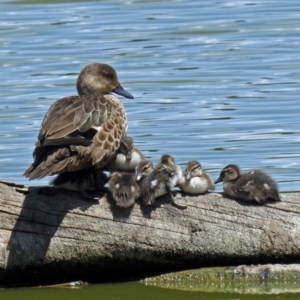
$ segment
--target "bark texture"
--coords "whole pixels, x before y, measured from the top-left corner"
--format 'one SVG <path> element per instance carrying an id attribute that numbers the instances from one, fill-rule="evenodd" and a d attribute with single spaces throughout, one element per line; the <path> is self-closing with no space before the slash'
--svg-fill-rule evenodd
<path id="1" fill-rule="evenodd" d="M 0 183 L 0 284 L 35 282 L 60 282 L 66 280 L 107 280 L 124 279 L 173 270 L 193 268 L 206 266 L 248 264 L 255 263 L 291 262 L 300 258 L 300 194 L 285 194 L 281 195 L 283 201 L 279 203 L 269 203 L 264 206 L 241 202 L 226 198 L 222 194 L 214 193 L 198 196 L 190 196 L 177 193 L 176 198 L 186 201 L 188 208 L 183 211 L 172 206 L 167 198 L 158 199 L 153 206 L 145 207 L 137 203 L 130 209 L 119 209 L 108 195 L 103 195 L 99 203 L 85 200 L 79 193 L 63 191 L 50 188 L 29 187 L 28 191 L 17 186 Z"/>

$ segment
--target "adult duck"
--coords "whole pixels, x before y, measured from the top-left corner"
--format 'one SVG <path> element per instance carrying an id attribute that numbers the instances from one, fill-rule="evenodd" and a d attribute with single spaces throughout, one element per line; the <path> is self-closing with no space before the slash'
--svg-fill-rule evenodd
<path id="1" fill-rule="evenodd" d="M 126 135 L 127 127 L 127 120 L 125 110 L 121 101 L 116 97 L 109 93 L 113 92 L 127 98 L 134 99 L 130 93 L 123 89 L 119 82 L 116 71 L 109 65 L 101 63 L 93 63 L 86 66 L 80 73 L 76 84 L 78 93 L 78 96 L 70 96 L 59 99 L 49 109 L 44 118 L 33 153 L 34 161 L 30 167 L 25 171 L 24 176 L 30 179 L 39 179 L 49 175 L 73 172 L 88 168 L 102 168 L 115 156 L 120 144 L 121 139 Z"/>

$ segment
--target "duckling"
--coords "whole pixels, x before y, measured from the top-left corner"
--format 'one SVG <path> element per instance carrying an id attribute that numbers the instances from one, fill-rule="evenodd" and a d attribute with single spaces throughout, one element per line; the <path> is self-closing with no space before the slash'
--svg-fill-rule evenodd
<path id="1" fill-rule="evenodd" d="M 135 201 L 140 195 L 140 187 L 136 180 L 135 174 L 127 172 L 114 172 L 110 177 L 108 182 L 108 186 L 113 198 L 116 202 L 117 206 L 125 208 L 132 206 L 135 202 Z"/>
<path id="2" fill-rule="evenodd" d="M 180 204 L 176 202 L 172 194 L 172 190 L 177 183 L 178 179 L 182 176 L 182 172 L 179 166 L 175 164 L 174 158 L 169 155 L 163 155 L 160 160 L 157 166 L 150 172 L 145 174 L 143 180 L 139 181 L 140 188 L 141 192 L 141 197 L 144 205 L 150 205 L 154 203 L 156 198 L 166 194 L 170 195 L 172 205 L 178 208 L 184 208 L 188 207 L 184 204 Z M 145 169 L 147 169 L 147 164 L 145 164 Z"/>
<path id="3" fill-rule="evenodd" d="M 79 191 L 83 197 L 89 200 L 100 200 L 100 198 L 88 195 L 86 191 L 88 190 L 92 191 L 98 189 L 106 192 L 108 188 L 104 187 L 108 180 L 108 176 L 105 174 L 103 169 L 97 169 L 91 168 L 89 169 L 85 169 L 73 172 L 69 172 L 58 174 L 56 178 L 51 181 L 50 184 L 57 188 L 61 188 L 73 191 Z"/>
<path id="4" fill-rule="evenodd" d="M 122 138 L 120 144 L 116 157 L 108 164 L 108 170 L 112 173 L 117 171 L 128 172 L 134 172 L 138 164 L 141 160 L 145 159 L 145 157 L 140 150 L 135 147 L 132 138 L 128 136 Z"/>
<path id="5" fill-rule="evenodd" d="M 92 168 L 102 168 L 115 156 L 120 144 L 121 139 L 126 135 L 127 129 L 127 120 L 125 110 L 121 101 L 116 97 L 109 93 L 113 92 L 133 100 L 133 96 L 122 87 L 119 82 L 116 71 L 109 65 L 101 63 L 93 63 L 86 66 L 79 74 L 76 85 L 77 85 L 78 96 L 70 96 L 59 99 L 50 107 L 43 120 L 33 154 L 34 161 L 30 167 L 24 172 L 24 176 L 30 179 L 39 179 L 49 175 L 71 172 Z"/>
<path id="6" fill-rule="evenodd" d="M 267 199 L 275 201 L 281 201 L 278 190 L 276 182 L 267 174 L 260 170 L 255 170 L 251 172 L 245 174 L 241 174 L 239 169 L 237 165 L 231 164 L 223 168 L 220 174 L 220 177 L 214 183 L 224 182 L 223 187 L 224 193 L 234 198 L 251 201 L 255 201 L 260 204 L 264 204 Z"/>
<path id="7" fill-rule="evenodd" d="M 140 161 L 136 169 L 136 179 L 140 188 L 142 194 L 143 194 L 141 198 L 143 198 L 143 204 L 148 205 L 154 203 L 155 195 L 153 197 L 152 193 L 150 197 L 150 194 L 152 190 L 153 189 L 149 189 L 149 180 L 147 176 L 154 170 L 154 166 L 151 161 L 147 160 L 144 160 Z"/>
<path id="8" fill-rule="evenodd" d="M 144 159 L 139 162 L 136 169 L 137 173 L 136 177 L 138 182 L 140 182 L 141 183 L 146 177 L 148 175 L 153 171 L 154 167 L 151 161 Z"/>
<path id="9" fill-rule="evenodd" d="M 202 169 L 201 164 L 197 161 L 189 161 L 186 166 L 186 168 L 183 175 L 179 180 L 177 184 L 177 185 L 183 192 L 191 194 L 203 194 L 207 192 L 209 190 L 214 190 L 215 186 L 213 181 L 209 174 L 208 174 Z"/>

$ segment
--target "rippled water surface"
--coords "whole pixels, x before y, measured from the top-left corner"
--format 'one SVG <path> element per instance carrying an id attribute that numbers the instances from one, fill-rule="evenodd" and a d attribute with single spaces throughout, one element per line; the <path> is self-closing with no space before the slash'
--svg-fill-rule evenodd
<path id="1" fill-rule="evenodd" d="M 1 1 L 0 22 L 0 96 L 0 176 L 5 179 L 28 184 L 22 174 L 32 161 L 32 153 L 42 119 L 49 106 L 60 97 L 76 94 L 75 84 L 78 73 L 86 64 L 97 61 L 110 64 L 117 70 L 121 84 L 135 96 L 134 100 L 122 99 L 128 112 L 129 124 L 128 134 L 134 137 L 136 145 L 155 163 L 163 153 L 170 153 L 183 168 L 188 160 L 199 160 L 215 179 L 221 168 L 230 163 L 236 163 L 244 170 L 262 168 L 271 174 L 278 182 L 281 191 L 299 191 L 300 157 L 299 104 L 300 2 L 291 0 L 285 1 L 200 1 L 196 0 L 160 1 L 142 0 L 116 1 L 30 1 Z M 49 177 L 29 184 L 48 184 Z"/>

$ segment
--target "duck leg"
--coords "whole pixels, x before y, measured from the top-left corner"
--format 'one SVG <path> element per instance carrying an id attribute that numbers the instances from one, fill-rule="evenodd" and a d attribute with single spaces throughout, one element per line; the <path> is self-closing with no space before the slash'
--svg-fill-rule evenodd
<path id="1" fill-rule="evenodd" d="M 175 207 L 179 209 L 186 209 L 187 207 L 188 206 L 184 203 L 182 203 L 176 202 L 176 200 L 172 193 L 171 188 L 170 190 L 169 186 L 166 186 L 168 196 L 169 195 L 171 199 L 171 204 Z"/>
<path id="2" fill-rule="evenodd" d="M 87 194 L 87 192 L 82 188 L 84 187 L 80 186 L 79 189 L 80 192 L 83 197 L 89 200 L 96 201 L 98 202 L 101 198 L 97 197 L 93 197 Z"/>

